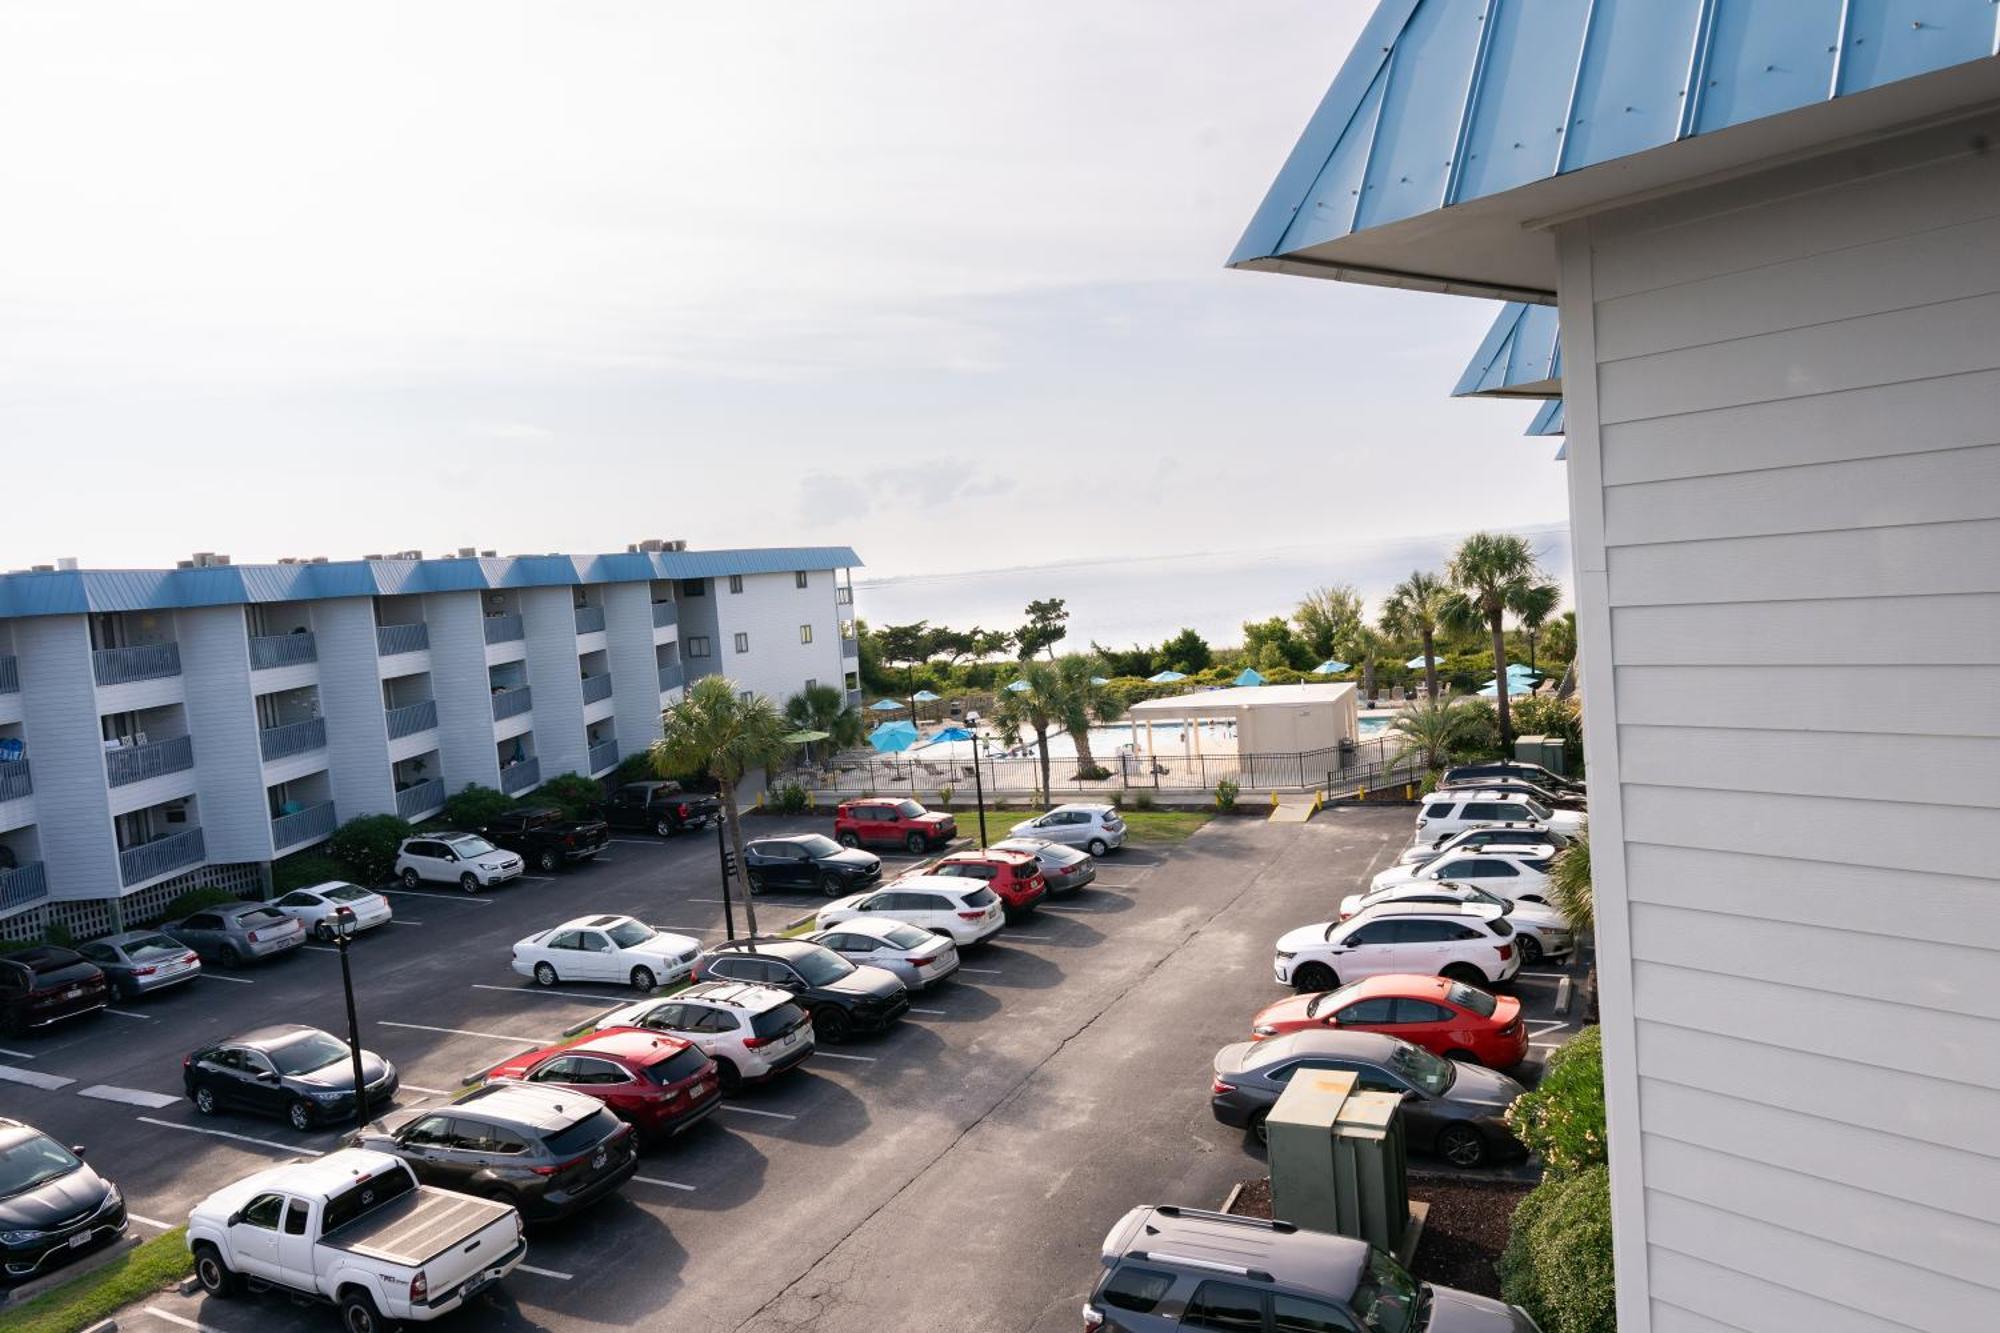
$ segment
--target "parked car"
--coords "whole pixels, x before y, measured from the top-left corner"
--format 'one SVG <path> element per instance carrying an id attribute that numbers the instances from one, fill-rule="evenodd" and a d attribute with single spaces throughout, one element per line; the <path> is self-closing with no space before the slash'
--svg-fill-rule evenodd
<path id="1" fill-rule="evenodd" d="M 296 890 L 274 901 L 271 906 L 300 923 L 316 940 L 331 941 L 336 933 L 336 914 L 343 907 L 353 912 L 353 929 L 358 933 L 387 924 L 393 917 L 393 909 L 388 899 L 383 895 L 343 881 L 329 881 Z"/>
<path id="2" fill-rule="evenodd" d="M 1126 836 L 1126 826 L 1116 808 L 1107 804 L 1073 803 L 1060 806 L 1038 817 L 1015 825 L 1010 831 L 1010 837 L 1032 837 L 1084 849 L 1094 857 L 1102 857 L 1110 851 L 1122 847 Z"/>
<path id="3" fill-rule="evenodd" d="M 1000 931 L 1006 922 L 1002 900 L 981 882 L 949 877 L 920 875 L 906 877 L 874 890 L 842 898 L 820 909 L 815 918 L 815 929 L 823 930 L 858 917 L 890 918 L 951 938 L 961 949 L 982 942 Z"/>
<path id="4" fill-rule="evenodd" d="M 1018 916 L 1033 911 L 1047 894 L 1047 885 L 1040 872 L 1038 859 L 1032 854 L 989 848 L 948 853 L 923 872 L 929 877 L 973 879 L 982 882 L 1000 898 L 1006 916 Z"/>
<path id="5" fill-rule="evenodd" d="M 720 1104 L 718 1071 L 714 1063 L 695 1044 L 671 1034 L 629 1028 L 604 1029 L 578 1042 L 528 1051 L 500 1063 L 485 1074 L 486 1083 L 518 1083 L 582 1093 L 597 1099 L 646 1138 L 656 1140 L 678 1136 L 712 1114 Z"/>
<path id="6" fill-rule="evenodd" d="M 482 837 L 462 832 L 406 839 L 401 845 L 393 871 L 407 889 L 414 889 L 424 881 L 455 883 L 465 892 L 472 893 L 518 878 L 525 870 L 521 856 L 496 847 Z"/>
<path id="7" fill-rule="evenodd" d="M 1095 879 L 1097 859 L 1085 851 L 1039 837 L 1010 837 L 990 844 L 990 850 L 1021 852 L 1035 857 L 1050 895 L 1066 894 L 1083 888 Z"/>
<path id="8" fill-rule="evenodd" d="M 325 1031 L 301 1025 L 282 1024 L 252 1030 L 199 1049 L 183 1059 L 183 1087 L 198 1112 L 207 1115 L 233 1108 L 283 1119 L 303 1132 L 325 1121 L 352 1120 L 356 1111 L 351 1047 Z M 363 1049 L 362 1070 L 369 1107 L 387 1108 L 399 1085 L 398 1073 L 389 1060 Z"/>
<path id="9" fill-rule="evenodd" d="M 639 1161 L 637 1133 L 595 1097 L 531 1084 L 510 1082 L 481 1087 L 453 1100 L 449 1106 L 396 1111 L 348 1138 L 346 1145 L 394 1156 L 410 1168 L 420 1182 L 513 1205 L 530 1221 L 553 1220 L 570 1215 L 612 1193 L 636 1172 Z"/>
<path id="10" fill-rule="evenodd" d="M 191 1209 L 186 1231 L 197 1280 L 208 1297 L 236 1297 L 249 1284 L 334 1303 L 349 1333 L 376 1333 L 402 1321 L 427 1322 L 452 1312 L 515 1268 L 527 1253 L 520 1215 L 513 1207 L 419 1184 L 407 1165 L 387 1154 L 347 1147 L 308 1161 L 293 1162 L 259 1171 L 210 1195 Z"/>
<path id="11" fill-rule="evenodd" d="M 869 887 L 881 878 L 881 860 L 875 854 L 846 846 L 822 835 L 813 835 L 759 839 L 746 844 L 744 851 L 749 886 L 753 892 L 769 889 L 809 889 L 831 898 Z"/>
<path id="12" fill-rule="evenodd" d="M 687 792 L 679 783 L 671 781 L 643 781 L 621 785 L 614 790 L 600 808 L 600 815 L 612 829 L 647 831 L 663 838 L 708 828 L 720 818 L 721 806 L 717 797 Z"/>
<path id="13" fill-rule="evenodd" d="M 1422 863 L 1448 852 L 1501 851 L 1507 853 L 1552 858 L 1571 844 L 1570 838 L 1530 823 L 1517 825 L 1507 824 L 1470 828 L 1433 842 L 1420 836 L 1398 856 L 1399 864 L 1409 865 Z"/>
<path id="14" fill-rule="evenodd" d="M 595 858 L 609 840 L 609 826 L 604 820 L 568 820 L 552 808 L 531 808 L 506 811 L 480 830 L 482 836 L 502 849 L 513 852 L 545 873 L 552 873 L 566 865 Z"/>
<path id="15" fill-rule="evenodd" d="M 1435 1153 L 1459 1167 L 1477 1167 L 1497 1158 L 1523 1156 L 1525 1151 L 1504 1123 L 1505 1111 L 1526 1089 L 1510 1077 L 1482 1066 L 1447 1060 L 1404 1040 L 1380 1033 L 1319 1030 L 1224 1046 L 1215 1056 L 1210 1105 L 1217 1121 L 1262 1134 L 1264 1118 L 1295 1074 L 1307 1070 L 1355 1073 L 1357 1090 L 1386 1092 L 1404 1097 L 1403 1114 L 1406 1142 L 1411 1151 Z"/>
<path id="16" fill-rule="evenodd" d="M 1460 786 L 1493 779 L 1526 781 L 1555 792 L 1564 792 L 1580 796 L 1586 792 L 1586 783 L 1555 773 L 1541 765 L 1518 761 L 1494 760 L 1449 767 L 1443 774 L 1441 786 Z"/>
<path id="17" fill-rule="evenodd" d="M 83 1147 L 66 1147 L 23 1121 L 0 1117 L 0 1274 L 9 1284 L 26 1281 L 61 1265 L 70 1258 L 124 1234 L 126 1210 L 119 1189 L 83 1163 Z"/>
<path id="18" fill-rule="evenodd" d="M 643 991 L 685 980 L 700 949 L 700 941 L 688 936 L 662 931 L 624 915 L 583 916 L 522 939 L 512 947 L 511 969 L 547 988 L 561 981 L 591 981 L 628 984 Z"/>
<path id="19" fill-rule="evenodd" d="M 74 950 L 48 945 L 39 945 L 0 955 L 0 1028 L 16 1034 L 100 1010 L 110 1003 L 110 990 L 104 971 Z"/>
<path id="20" fill-rule="evenodd" d="M 696 1044 L 715 1063 L 722 1088 L 730 1092 L 747 1083 L 763 1083 L 799 1065 L 814 1053 L 815 1043 L 810 1017 L 789 992 L 772 986 L 726 981 L 699 982 L 667 998 L 646 1000 L 614 1010 L 589 1026 L 600 1032 L 619 1026 L 667 1033 Z"/>
<path id="21" fill-rule="evenodd" d="M 1522 966 L 1537 966 L 1546 958 L 1565 958 L 1575 950 L 1575 936 L 1570 922 L 1559 910 L 1543 902 L 1510 900 L 1472 882 L 1417 880 L 1351 896 L 1342 903 L 1342 920 L 1385 904 L 1487 905 L 1500 909 L 1514 929 Z"/>
<path id="22" fill-rule="evenodd" d="M 1536 784 L 1517 779 L 1478 779 L 1450 787 L 1441 786 L 1438 790 L 1518 794 L 1557 810 L 1584 813 L 1588 810 L 1587 798 L 1579 794 L 1551 790 Z"/>
<path id="23" fill-rule="evenodd" d="M 822 945 L 851 962 L 891 972 L 912 992 L 920 992 L 945 980 L 957 972 L 961 963 L 956 944 L 948 935 L 939 935 L 898 920 L 885 918 L 869 920 L 857 918 L 803 937 L 808 941 Z"/>
<path id="24" fill-rule="evenodd" d="M 697 958 L 692 975 L 699 980 L 733 980 L 775 987 L 788 993 L 811 1015 L 816 1041 L 834 1045 L 857 1033 L 883 1031 L 903 1016 L 909 1008 L 908 991 L 894 974 L 875 967 L 858 966 L 817 944 L 776 937 L 753 937 L 716 945 Z"/>
<path id="25" fill-rule="evenodd" d="M 1435 842 L 1473 827 L 1531 823 L 1572 838 L 1582 829 L 1584 817 L 1573 811 L 1559 811 L 1523 795 L 1462 789 L 1440 790 L 1425 797 L 1416 819 L 1417 837 Z"/>
<path id="26" fill-rule="evenodd" d="M 1550 858 L 1524 854 L 1517 849 L 1497 847 L 1479 852 L 1446 852 L 1426 863 L 1392 867 L 1374 875 L 1370 887 L 1378 889 L 1411 882 L 1435 881 L 1474 882 L 1508 899 L 1542 902 L 1548 901 Z"/>
<path id="27" fill-rule="evenodd" d="M 200 956 L 183 943 L 155 930 L 144 929 L 124 932 L 79 946 L 77 952 L 103 972 L 114 996 L 128 1000 L 183 984 L 201 974 Z"/>
<path id="28" fill-rule="evenodd" d="M 303 945 L 308 937 L 302 924 L 269 904 L 245 902 L 202 909 L 181 920 L 163 925 L 162 931 L 197 953 L 202 960 L 230 968 L 287 953 Z"/>
<path id="29" fill-rule="evenodd" d="M 1307 926 L 1286 933 L 1277 941 L 1274 974 L 1278 982 L 1302 991 L 1331 991 L 1346 981 L 1390 973 L 1441 975 L 1484 987 L 1509 980 L 1522 965 L 1513 927 L 1499 905 L 1458 903 L 1387 903 L 1371 907 L 1352 919 Z"/>
<path id="30" fill-rule="evenodd" d="M 1184 1328 L 1289 1333 L 1537 1333 L 1534 1321 L 1522 1310 L 1493 1299 L 1416 1280 L 1392 1256 L 1358 1239 L 1302 1228 L 1285 1222 L 1164 1205 L 1134 1207 L 1113 1226 L 1103 1242 L 1100 1263 L 1103 1271 L 1082 1310 L 1084 1333 L 1171 1333 Z"/>
<path id="31" fill-rule="evenodd" d="M 914 799 L 875 798 L 843 802 L 836 810 L 834 837 L 844 846 L 855 847 L 866 845 L 901 847 L 913 853 L 920 853 L 941 847 L 957 837 L 955 818 L 948 813 L 930 812 Z"/>
<path id="32" fill-rule="evenodd" d="M 1377 1032 L 1399 1037 L 1447 1059 L 1469 1060 L 1496 1069 L 1510 1069 L 1526 1058 L 1529 1047 L 1519 999 L 1495 996 L 1477 987 L 1447 978 L 1409 974 L 1386 974 L 1349 983 L 1338 990 L 1287 997 L 1261 1010 L 1253 1021 L 1251 1041 L 1261 1041 L 1298 1031 L 1337 1030 Z"/>

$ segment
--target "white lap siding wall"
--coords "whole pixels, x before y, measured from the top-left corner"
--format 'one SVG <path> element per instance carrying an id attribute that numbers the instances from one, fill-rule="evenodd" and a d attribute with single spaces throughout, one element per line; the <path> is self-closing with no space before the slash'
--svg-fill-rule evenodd
<path id="1" fill-rule="evenodd" d="M 794 571 L 742 576 L 742 593 L 732 593 L 728 576 L 711 580 L 710 594 L 716 621 L 715 665 L 743 688 L 764 694 L 781 707 L 809 681 L 843 689 L 844 667 L 840 653 L 839 622 L 834 570 L 808 570 L 806 588 L 798 588 Z M 749 652 L 736 652 L 736 634 L 748 635 Z M 812 626 L 812 642 L 801 642 L 800 626 Z"/>

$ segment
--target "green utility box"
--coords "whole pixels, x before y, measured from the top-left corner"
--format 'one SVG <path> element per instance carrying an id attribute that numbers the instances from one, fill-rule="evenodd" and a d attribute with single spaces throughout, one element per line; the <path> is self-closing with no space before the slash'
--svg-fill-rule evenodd
<path id="1" fill-rule="evenodd" d="M 1400 1251 L 1411 1226 L 1400 1097 L 1391 1094 L 1355 1091 L 1352 1073 L 1308 1070 L 1297 1073 L 1267 1118 L 1273 1217 L 1311 1229 L 1361 1238 L 1392 1254 Z"/>
<path id="2" fill-rule="evenodd" d="M 1564 743 L 1560 737 L 1544 735 L 1517 736 L 1515 743 L 1515 760 L 1519 762 L 1537 764 L 1559 775 L 1566 775 Z"/>

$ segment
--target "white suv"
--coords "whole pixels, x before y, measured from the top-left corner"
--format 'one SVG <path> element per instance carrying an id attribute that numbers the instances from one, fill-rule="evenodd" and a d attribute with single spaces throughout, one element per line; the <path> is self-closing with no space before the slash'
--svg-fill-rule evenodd
<path id="1" fill-rule="evenodd" d="M 520 877 L 525 864 L 519 855 L 498 848 L 481 837 L 463 832 L 408 838 L 401 844 L 393 871 L 406 888 L 415 888 L 422 880 L 456 884 L 468 894 Z"/>
<path id="2" fill-rule="evenodd" d="M 935 934 L 948 935 L 960 947 L 976 944 L 998 932 L 1004 924 L 1004 905 L 999 897 L 981 882 L 958 877 L 910 875 L 882 887 L 835 901 L 818 911 L 814 929 L 821 930 L 857 918 L 898 920 Z"/>
<path id="3" fill-rule="evenodd" d="M 1290 931 L 1277 941 L 1274 963 L 1275 980 L 1301 991 L 1327 991 L 1359 978 L 1396 973 L 1443 976 L 1483 987 L 1509 980 L 1521 967 L 1520 950 L 1515 947 L 1515 931 L 1499 906 L 1484 904 L 1390 903 L 1368 909 L 1348 921 L 1315 924 Z"/>
<path id="4" fill-rule="evenodd" d="M 747 1083 L 764 1082 L 801 1063 L 814 1052 L 815 1040 L 810 1017 L 785 990 L 748 983 L 717 981 L 698 983 L 670 997 L 643 1001 L 611 1011 L 587 1026 L 596 1031 L 622 1026 L 669 1032 L 695 1044 L 716 1063 L 724 1090 L 733 1090 Z"/>
<path id="5" fill-rule="evenodd" d="M 1548 902 L 1548 859 L 1530 854 L 1517 854 L 1518 849 L 1496 847 L 1479 852 L 1442 854 L 1428 863 L 1390 867 L 1374 876 L 1371 887 L 1377 889 L 1410 882 L 1431 881 L 1475 882 L 1506 899 Z"/>
<path id="6" fill-rule="evenodd" d="M 1557 811 L 1521 794 L 1480 791 L 1438 790 L 1424 798 L 1416 820 L 1417 839 L 1434 841 L 1475 827 L 1530 821 L 1566 836 L 1574 836 L 1583 827 L 1584 815 L 1574 811 Z"/>
<path id="7" fill-rule="evenodd" d="M 1514 927 L 1523 967 L 1537 966 L 1546 958 L 1562 958 L 1574 952 L 1575 936 L 1569 920 L 1557 909 L 1545 903 L 1512 900 L 1470 883 L 1415 881 L 1348 896 L 1341 904 L 1340 919 L 1344 922 L 1373 908 L 1390 903 L 1463 903 L 1498 907 Z"/>
<path id="8" fill-rule="evenodd" d="M 1072 803 L 1059 806 L 1045 814 L 1011 827 L 1010 836 L 1016 838 L 1035 838 L 1083 849 L 1093 856 L 1101 857 L 1123 845 L 1128 829 L 1115 807 L 1107 804 Z"/>
<path id="9" fill-rule="evenodd" d="M 1526 823 L 1487 826 L 1464 830 L 1441 839 L 1430 839 L 1421 835 L 1397 857 L 1400 864 L 1412 864 L 1427 861 L 1444 852 L 1485 850 L 1489 848 L 1516 850 L 1530 848 L 1539 849 L 1538 855 L 1552 857 L 1569 845 L 1569 838 L 1535 824 Z"/>

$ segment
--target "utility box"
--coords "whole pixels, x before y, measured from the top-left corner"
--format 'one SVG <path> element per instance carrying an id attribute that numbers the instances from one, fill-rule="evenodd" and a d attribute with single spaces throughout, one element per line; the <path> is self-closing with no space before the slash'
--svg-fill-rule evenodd
<path id="1" fill-rule="evenodd" d="M 1356 1092 L 1354 1075 L 1343 1071 L 1299 1071 L 1267 1117 L 1273 1217 L 1307 1228 L 1364 1239 L 1390 1253 L 1399 1252 L 1409 1231 L 1410 1219 L 1400 1098 L 1388 1093 Z"/>
<path id="2" fill-rule="evenodd" d="M 1517 736 L 1515 743 L 1515 759 L 1519 762 L 1537 764 L 1559 775 L 1566 775 L 1564 743 L 1560 737 L 1544 735 Z"/>

